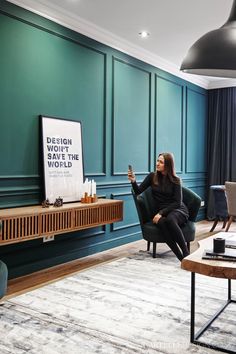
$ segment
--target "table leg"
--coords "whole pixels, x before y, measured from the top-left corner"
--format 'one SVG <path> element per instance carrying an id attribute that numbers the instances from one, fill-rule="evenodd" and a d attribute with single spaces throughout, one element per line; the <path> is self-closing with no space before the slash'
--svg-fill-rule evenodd
<path id="1" fill-rule="evenodd" d="M 231 279 L 228 279 L 228 301 L 231 301 Z"/>
<path id="2" fill-rule="evenodd" d="M 190 342 L 193 343 L 195 338 L 195 334 L 194 336 L 195 330 L 195 274 L 193 271 L 191 274 L 191 323 L 190 338 Z"/>
<path id="3" fill-rule="evenodd" d="M 208 329 L 213 322 L 224 310 L 231 302 L 236 303 L 236 301 L 231 299 L 231 279 L 228 279 L 228 298 L 224 305 L 209 319 L 206 324 L 202 326 L 196 334 L 195 333 L 195 274 L 193 271 L 191 274 L 191 313 L 190 334 L 190 342 L 198 345 L 228 353 L 232 354 L 234 353 L 235 354 L 235 351 L 232 351 L 225 348 L 210 344 L 202 342 L 199 339 L 204 332 Z"/>

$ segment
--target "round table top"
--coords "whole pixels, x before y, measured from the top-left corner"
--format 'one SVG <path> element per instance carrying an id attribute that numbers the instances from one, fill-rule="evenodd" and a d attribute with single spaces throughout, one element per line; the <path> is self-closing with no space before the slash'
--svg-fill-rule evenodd
<path id="1" fill-rule="evenodd" d="M 205 250 L 213 250 L 213 240 L 215 237 L 219 237 L 236 241 L 236 233 L 225 232 L 221 232 L 202 240 L 198 242 L 199 248 L 194 252 L 187 257 L 182 260 L 181 264 L 181 268 L 185 270 L 204 275 L 213 277 L 231 279 L 236 279 L 236 262 L 232 261 L 227 261 L 207 259 L 202 259 L 203 254 Z M 236 258 L 236 249 L 234 249 L 235 253 Z"/>

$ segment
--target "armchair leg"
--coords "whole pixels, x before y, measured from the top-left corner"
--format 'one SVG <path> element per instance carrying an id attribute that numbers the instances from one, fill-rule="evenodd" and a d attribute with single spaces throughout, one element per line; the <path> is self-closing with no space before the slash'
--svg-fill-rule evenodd
<path id="1" fill-rule="evenodd" d="M 151 250 L 150 249 L 150 241 L 147 241 L 147 251 Z"/>
<path id="2" fill-rule="evenodd" d="M 217 224 L 219 219 L 217 217 L 214 221 L 212 228 L 211 227 L 210 232 L 214 232 L 213 231 L 215 228 Z"/>
<path id="3" fill-rule="evenodd" d="M 227 219 L 225 219 L 224 218 L 223 223 L 222 229 L 224 229 L 227 223 Z"/>
<path id="4" fill-rule="evenodd" d="M 229 216 L 231 217 L 229 218 L 227 226 L 225 231 L 228 232 L 230 226 L 233 220 L 233 216 Z"/>
<path id="5" fill-rule="evenodd" d="M 156 242 L 153 242 L 153 258 L 156 258 Z"/>

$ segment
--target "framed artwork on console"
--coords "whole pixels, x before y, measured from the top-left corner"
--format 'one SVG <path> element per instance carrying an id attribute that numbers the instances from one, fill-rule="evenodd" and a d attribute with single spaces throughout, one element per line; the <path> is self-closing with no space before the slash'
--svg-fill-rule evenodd
<path id="1" fill-rule="evenodd" d="M 50 204 L 55 202 L 55 199 L 59 197 L 63 198 L 63 202 L 69 202 L 80 201 L 82 194 L 82 187 L 84 179 L 83 154 L 82 143 L 82 129 L 80 121 L 68 120 L 66 119 L 40 115 L 42 152 L 43 160 L 44 190 L 44 198 L 49 200 Z"/>

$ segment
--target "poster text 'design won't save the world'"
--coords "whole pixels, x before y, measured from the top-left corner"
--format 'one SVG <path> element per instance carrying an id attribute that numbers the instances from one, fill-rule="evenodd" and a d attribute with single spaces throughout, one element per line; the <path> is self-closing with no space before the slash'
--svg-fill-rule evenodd
<path id="1" fill-rule="evenodd" d="M 48 137 L 47 135 L 47 157 L 48 167 L 51 168 L 68 168 L 72 167 L 73 161 L 78 161 L 79 159 L 79 155 L 74 153 L 71 153 L 70 150 L 73 144 L 73 140 L 72 139 L 62 138 Z"/>

